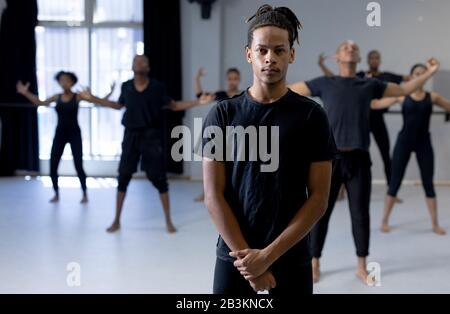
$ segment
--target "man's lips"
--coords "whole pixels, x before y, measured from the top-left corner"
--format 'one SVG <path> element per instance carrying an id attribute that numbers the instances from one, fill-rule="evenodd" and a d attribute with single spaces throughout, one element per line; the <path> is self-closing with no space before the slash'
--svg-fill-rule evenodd
<path id="1" fill-rule="evenodd" d="M 271 74 L 278 73 L 279 71 L 278 69 L 274 68 L 267 68 L 263 69 L 263 72 Z"/>

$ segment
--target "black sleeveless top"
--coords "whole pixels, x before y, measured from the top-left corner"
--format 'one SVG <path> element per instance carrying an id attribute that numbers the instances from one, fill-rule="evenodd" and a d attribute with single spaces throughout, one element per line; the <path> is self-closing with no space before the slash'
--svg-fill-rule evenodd
<path id="1" fill-rule="evenodd" d="M 414 100 L 411 96 L 406 96 L 402 106 L 402 112 L 404 124 L 400 134 L 409 138 L 413 140 L 429 135 L 430 121 L 433 109 L 433 105 L 431 95 L 428 91 L 423 100 L 418 101 Z"/>
<path id="2" fill-rule="evenodd" d="M 63 96 L 59 95 L 58 97 L 55 109 L 57 113 L 58 118 L 58 122 L 57 127 L 67 129 L 79 129 L 78 118 L 77 120 L 79 104 L 77 100 L 77 94 L 74 94 L 71 100 L 70 99 L 67 103 L 60 98 Z"/>

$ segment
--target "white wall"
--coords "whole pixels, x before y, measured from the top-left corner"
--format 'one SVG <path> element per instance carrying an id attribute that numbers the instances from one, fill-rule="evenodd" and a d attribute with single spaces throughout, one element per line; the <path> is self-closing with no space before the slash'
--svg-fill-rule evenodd
<path id="1" fill-rule="evenodd" d="M 190 4 L 188 1 L 181 1 L 182 48 L 183 80 L 183 99 L 192 99 L 196 96 L 193 89 L 194 85 L 194 78 L 199 68 L 203 66 L 208 74 L 202 80 L 204 90 L 215 91 L 222 85 L 223 59 L 223 38 L 222 33 L 223 27 L 222 12 L 223 14 L 222 2 L 216 3 L 213 8 L 210 20 L 202 20 L 199 5 L 195 3 Z M 186 113 L 185 124 L 192 128 L 194 118 L 201 118 L 205 117 L 211 107 L 211 105 L 194 108 Z M 185 162 L 185 174 L 189 176 L 193 179 L 201 179 L 201 162 Z"/>
<path id="2" fill-rule="evenodd" d="M 200 20 L 200 7 L 182 0 L 183 73 L 184 98 L 189 99 L 193 97 L 192 84 L 196 69 L 201 65 L 208 69 L 208 76 L 204 81 L 205 89 L 216 90 L 224 87 L 224 70 L 232 65 L 242 70 L 242 88 L 249 86 L 252 80 L 251 69 L 244 59 L 244 47 L 246 43 L 247 27 L 244 20 L 253 14 L 260 5 L 267 3 L 276 6 L 288 6 L 297 14 L 303 23 L 304 29 L 301 33 L 301 46 L 297 48 L 297 60 L 291 67 L 288 77 L 289 81 L 304 80 L 313 78 L 321 74 L 317 64 L 317 55 L 322 52 L 332 55 L 339 43 L 346 39 L 354 39 L 360 46 L 364 57 L 369 50 L 377 48 L 383 55 L 382 69 L 400 73 L 407 73 L 413 64 L 433 56 L 441 59 L 442 70 L 450 70 L 450 42 L 448 33 L 450 29 L 450 0 L 380 0 L 382 11 L 382 26 L 378 28 L 370 28 L 366 23 L 367 12 L 366 5 L 371 1 L 359 0 L 297 0 L 275 1 L 243 0 L 219 0 L 214 5 L 211 19 L 206 21 Z M 450 158 L 450 124 L 444 124 L 442 117 L 435 117 L 432 123 L 433 140 L 436 154 L 436 180 L 450 180 L 450 167 L 447 162 Z M 392 147 L 401 125 L 401 116 L 387 116 Z M 384 179 L 382 167 L 377 148 L 372 146 L 373 169 L 374 179 Z M 201 178 L 200 164 L 187 163 L 185 173 L 193 178 Z M 410 179 L 419 179 L 417 164 L 413 158 L 406 176 Z M 190 125 L 193 117 L 204 115 L 208 108 L 193 109 L 186 117 L 186 124 Z M 448 77 L 444 75 L 447 84 L 438 82 L 440 92 L 447 93 Z M 329 60 L 330 67 L 336 72 L 337 67 Z M 367 68 L 364 60 L 360 69 Z"/>

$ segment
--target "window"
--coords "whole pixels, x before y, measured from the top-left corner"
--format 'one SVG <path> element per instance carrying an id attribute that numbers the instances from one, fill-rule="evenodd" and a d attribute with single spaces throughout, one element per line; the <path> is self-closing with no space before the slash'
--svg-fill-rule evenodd
<path id="1" fill-rule="evenodd" d="M 143 46 L 141 40 L 143 34 L 141 29 L 121 28 L 101 28 L 93 31 L 92 36 L 92 88 L 98 94 L 103 95 L 109 92 L 111 83 L 117 82 L 117 83 L 112 99 L 118 99 L 122 83 L 134 75 L 131 69 L 133 56 L 137 53 L 143 53 Z M 92 140 L 94 144 L 92 154 L 96 156 L 103 156 L 101 155 L 114 156 L 120 154 L 123 129 L 120 123 L 112 124 L 111 121 L 120 121 L 123 114 L 122 112 L 104 108 L 97 108 L 92 111 L 92 119 L 93 125 Z M 121 46 L 121 50 L 116 48 Z"/>
<path id="2" fill-rule="evenodd" d="M 39 25 L 36 29 L 37 51 L 37 70 L 39 94 L 40 98 L 47 98 L 61 91 L 54 77 L 59 70 L 74 71 L 79 79 L 78 86 L 74 86 L 75 90 L 90 86 L 94 94 L 102 97 L 109 92 L 111 84 L 115 83 L 116 87 L 111 99 L 118 99 L 121 83 L 133 77 L 131 69 L 133 56 L 138 53 L 143 53 L 143 32 L 142 28 L 143 0 L 72 0 L 63 2 L 56 0 L 39 0 Z M 121 152 L 121 143 L 123 132 L 121 122 L 122 112 L 81 103 L 78 117 L 83 137 L 83 150 L 85 159 L 106 159 L 117 158 Z M 40 108 L 39 112 L 40 159 L 49 159 L 51 147 L 57 120 L 54 108 Z M 71 158 L 70 148 L 68 144 L 62 158 Z"/>
<path id="3" fill-rule="evenodd" d="M 95 9 L 94 22 L 98 23 L 110 21 L 118 21 L 137 22 L 141 22 L 143 19 L 141 6 L 143 5 L 141 0 L 97 0 Z"/>
<path id="4" fill-rule="evenodd" d="M 38 0 L 38 6 L 39 10 L 38 19 L 42 21 L 59 21 L 72 22 L 76 21 L 80 22 L 85 20 L 85 0 L 66 0 L 62 1 L 58 0 Z"/>

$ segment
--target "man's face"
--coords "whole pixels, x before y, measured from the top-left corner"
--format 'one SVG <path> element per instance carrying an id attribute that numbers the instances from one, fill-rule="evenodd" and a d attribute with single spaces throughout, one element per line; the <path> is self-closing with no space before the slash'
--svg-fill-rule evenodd
<path id="1" fill-rule="evenodd" d="M 134 73 L 145 75 L 149 73 L 150 71 L 150 67 L 149 62 L 147 57 L 142 55 L 138 55 L 137 57 L 136 55 L 133 61 L 133 65 L 132 68 Z"/>
<path id="2" fill-rule="evenodd" d="M 343 43 L 338 47 L 336 55 L 338 63 L 358 63 L 361 61 L 360 54 L 359 46 L 355 43 L 351 41 L 347 41 Z"/>
<path id="3" fill-rule="evenodd" d="M 237 90 L 239 89 L 240 81 L 240 75 L 236 72 L 232 71 L 227 74 L 227 81 L 228 89 L 231 90 Z"/>
<path id="4" fill-rule="evenodd" d="M 294 62 L 295 56 L 295 50 L 290 48 L 288 31 L 274 26 L 267 26 L 256 29 L 253 33 L 253 40 L 251 46 L 246 48 L 247 59 L 252 65 L 254 75 L 262 82 L 268 84 L 275 84 L 285 80 L 289 64 Z"/>
<path id="5" fill-rule="evenodd" d="M 372 52 L 368 55 L 368 59 L 367 61 L 370 69 L 374 70 L 378 70 L 381 64 L 381 57 L 380 53 L 376 52 Z"/>

